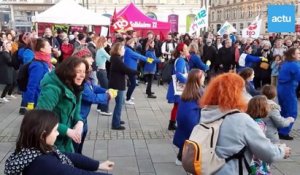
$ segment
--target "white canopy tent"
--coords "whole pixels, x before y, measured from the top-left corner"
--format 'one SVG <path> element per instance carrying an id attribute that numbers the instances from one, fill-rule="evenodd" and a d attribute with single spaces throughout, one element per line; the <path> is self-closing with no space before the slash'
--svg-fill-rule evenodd
<path id="1" fill-rule="evenodd" d="M 89 10 L 78 4 L 73 0 L 62 0 L 56 4 L 45 11 L 32 17 L 32 22 L 43 23 L 65 24 L 80 25 L 106 25 L 106 26 L 110 25 L 110 20 L 109 18 L 102 15 L 100 15 Z"/>

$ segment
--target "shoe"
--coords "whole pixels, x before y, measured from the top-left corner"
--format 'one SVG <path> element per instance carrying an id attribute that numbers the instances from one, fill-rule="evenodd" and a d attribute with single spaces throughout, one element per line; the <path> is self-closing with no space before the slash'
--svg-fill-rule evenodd
<path id="1" fill-rule="evenodd" d="M 126 123 L 124 121 L 120 121 L 121 126 L 122 125 Z"/>
<path id="2" fill-rule="evenodd" d="M 110 129 L 115 130 L 123 130 L 127 129 L 123 126 L 118 126 L 120 127 L 113 127 Z"/>
<path id="3" fill-rule="evenodd" d="M 26 111 L 27 112 L 26 108 L 22 107 L 21 109 L 20 107 L 19 114 L 21 115 L 25 115 Z"/>
<path id="4" fill-rule="evenodd" d="M 157 98 L 155 95 L 151 94 L 152 95 L 148 95 L 147 98 L 153 98 L 153 99 Z"/>
<path id="5" fill-rule="evenodd" d="M 182 162 L 176 158 L 175 164 L 178 166 L 182 166 Z"/>
<path id="6" fill-rule="evenodd" d="M 289 135 L 285 135 L 279 134 L 279 138 L 283 140 L 293 140 L 294 138 L 293 137 Z"/>
<path id="7" fill-rule="evenodd" d="M 8 97 L 7 95 L 8 99 L 17 99 L 17 97 L 13 95 L 8 95 Z"/>
<path id="8" fill-rule="evenodd" d="M 136 98 L 132 97 L 131 96 L 131 100 L 134 100 Z"/>
<path id="9" fill-rule="evenodd" d="M 102 112 L 101 109 L 99 113 L 104 116 L 111 116 L 113 114 L 110 112 Z"/>
<path id="10" fill-rule="evenodd" d="M 0 102 L 5 103 L 9 102 L 9 100 L 5 97 L 1 98 L 0 97 Z"/>
<path id="11" fill-rule="evenodd" d="M 151 95 L 156 94 L 153 92 L 150 93 Z M 147 93 L 145 94 L 149 94 L 149 93 L 145 92 Z"/>
<path id="12" fill-rule="evenodd" d="M 177 126 L 176 128 L 176 121 L 171 121 L 170 119 L 169 123 L 168 130 L 176 130 Z"/>
<path id="13" fill-rule="evenodd" d="M 125 100 L 125 104 L 130 105 L 134 105 L 135 103 L 131 100 Z"/>

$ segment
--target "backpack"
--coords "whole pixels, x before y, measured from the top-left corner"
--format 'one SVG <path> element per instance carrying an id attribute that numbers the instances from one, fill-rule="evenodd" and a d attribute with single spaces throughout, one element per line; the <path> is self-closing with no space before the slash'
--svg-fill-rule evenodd
<path id="1" fill-rule="evenodd" d="M 165 65 L 162 70 L 161 75 L 161 80 L 164 82 L 170 83 L 172 81 L 172 77 L 174 66 L 174 62 L 173 60 L 169 60 Z"/>
<path id="2" fill-rule="evenodd" d="M 29 77 L 29 68 L 30 64 L 34 61 L 38 61 L 39 60 L 34 60 L 30 62 L 25 64 L 20 67 L 19 72 L 17 78 L 17 82 L 19 90 L 23 92 L 27 90 L 27 88 Z M 39 62 L 41 62 L 40 60 Z"/>
<path id="3" fill-rule="evenodd" d="M 182 165 L 185 170 L 190 173 L 196 175 L 210 175 L 216 172 L 225 165 L 225 163 L 233 159 L 239 159 L 239 174 L 242 175 L 243 173 L 242 160 L 243 158 L 247 169 L 250 173 L 250 169 L 249 165 L 244 157 L 244 153 L 246 149 L 246 146 L 241 150 L 237 153 L 225 159 L 218 157 L 215 151 L 218 139 L 220 127 L 225 117 L 230 114 L 239 113 L 239 111 L 234 111 L 227 114 L 220 119 L 210 123 L 205 124 L 201 123 L 194 127 L 189 139 L 185 141 L 183 148 L 182 157 Z"/>
<path id="4" fill-rule="evenodd" d="M 18 50 L 16 51 L 12 54 L 12 59 L 11 64 L 15 70 L 17 70 L 21 67 L 20 66 L 22 63 L 21 59 L 20 59 L 18 54 Z"/>

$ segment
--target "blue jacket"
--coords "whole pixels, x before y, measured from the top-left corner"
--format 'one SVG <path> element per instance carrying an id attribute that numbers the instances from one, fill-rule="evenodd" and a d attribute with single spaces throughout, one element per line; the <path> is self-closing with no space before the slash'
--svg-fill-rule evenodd
<path id="1" fill-rule="evenodd" d="M 253 84 L 253 82 L 249 82 L 247 80 L 245 84 L 246 90 L 246 91 L 252 96 L 260 95 L 260 91 L 256 90 Z"/>
<path id="2" fill-rule="evenodd" d="M 155 50 L 153 49 L 149 50 L 151 49 L 147 50 L 145 56 L 148 57 L 153 58 L 154 60 L 151 64 L 147 62 L 145 63 L 144 70 L 144 74 L 154 74 L 156 71 L 156 63 L 158 63 L 161 61 L 156 57 L 155 52 Z"/>
<path id="3" fill-rule="evenodd" d="M 85 123 L 86 122 L 88 115 L 90 111 L 92 103 L 93 104 L 107 104 L 109 100 L 109 96 L 106 92 L 106 89 L 102 88 L 99 86 L 94 84 L 89 80 L 87 80 L 84 85 L 84 89 L 82 95 L 81 107 L 80 114 Z"/>
<path id="4" fill-rule="evenodd" d="M 137 70 L 137 61 L 140 60 L 145 62 L 147 61 L 147 57 L 144 56 L 136 52 L 129 46 L 125 46 L 124 61 L 125 65 L 131 69 L 136 70 Z"/>
<path id="5" fill-rule="evenodd" d="M 261 58 L 257 56 L 249 55 L 251 54 L 242 53 L 239 59 L 239 63 L 240 69 L 238 70 L 241 70 L 246 67 L 251 67 L 252 69 L 254 65 L 252 64 L 255 63 L 261 62 Z"/>
<path id="6" fill-rule="evenodd" d="M 297 102 L 296 89 L 300 80 L 300 66 L 298 62 L 296 61 L 284 61 L 281 65 L 279 72 L 278 79 L 277 91 L 279 104 L 281 107 L 281 112 L 282 116 L 287 117 L 291 116 L 296 118 L 297 114 Z"/>
<path id="7" fill-rule="evenodd" d="M 25 64 L 31 62 L 34 58 L 34 52 L 30 49 L 26 47 L 22 47 L 18 49 L 18 57 L 21 61 L 22 64 Z"/>
<path id="8" fill-rule="evenodd" d="M 185 140 L 188 139 L 189 139 L 191 133 L 194 127 L 195 126 L 199 123 L 200 119 L 200 109 L 199 105 L 196 100 L 190 101 L 184 101 L 180 100 L 179 103 L 176 120 L 177 122 L 177 128 L 174 135 L 173 144 L 177 146 L 178 148 L 182 148 Z"/>
<path id="9" fill-rule="evenodd" d="M 36 104 L 41 90 L 40 83 L 43 78 L 45 74 L 49 72 L 49 67 L 48 63 L 41 61 L 32 61 L 34 62 L 30 63 L 28 70 L 29 74 L 27 88 L 25 92 L 23 92 L 22 97 L 22 101 L 26 104 L 30 102 Z"/>
<path id="10" fill-rule="evenodd" d="M 184 58 L 180 57 L 179 58 L 178 57 L 176 62 L 175 60 L 173 74 L 177 74 L 176 75 L 177 80 L 181 83 L 186 83 L 187 79 L 188 78 L 183 75 L 187 73 L 188 73 L 189 69 L 188 64 L 185 60 Z M 179 95 L 175 95 L 174 88 L 172 80 L 169 84 L 167 93 L 167 97 L 168 103 L 178 103 L 180 99 L 180 97 Z"/>
<path id="11" fill-rule="evenodd" d="M 48 153 L 50 154 L 45 154 L 38 157 L 27 167 L 23 170 L 23 175 L 41 175 L 39 174 L 48 175 L 56 175 L 54 174 L 61 175 L 107 175 L 106 173 L 96 172 L 92 172 L 97 170 L 99 165 L 99 161 L 94 160 L 80 154 L 68 153 L 63 153 L 71 160 L 75 167 L 69 166 L 71 165 L 62 164 L 62 163 L 54 153 Z"/>
<path id="12" fill-rule="evenodd" d="M 196 54 L 194 53 L 190 53 L 190 57 L 189 62 L 188 61 L 189 67 L 190 69 L 197 68 L 205 72 L 210 69 L 209 68 L 206 64 L 204 64 L 200 57 Z"/>

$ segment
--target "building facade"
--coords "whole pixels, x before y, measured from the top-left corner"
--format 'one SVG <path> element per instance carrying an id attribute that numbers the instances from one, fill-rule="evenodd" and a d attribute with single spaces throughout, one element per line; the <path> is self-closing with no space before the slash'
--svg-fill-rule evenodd
<path id="1" fill-rule="evenodd" d="M 135 3 L 138 8 L 149 17 L 156 19 L 160 21 L 168 22 L 168 16 L 172 14 L 174 15 L 178 15 L 178 32 L 183 33 L 187 32 L 189 26 L 195 15 L 201 7 L 205 4 L 204 0 L 74 0 L 81 4 L 90 10 L 99 13 L 99 16 L 103 14 L 108 17 L 112 16 L 115 8 L 118 11 L 125 7 L 125 6 L 131 2 Z M 14 28 L 26 31 L 30 30 L 32 25 L 31 18 L 32 16 L 45 10 L 60 0 L 2 0 L 0 7 L 0 22 L 1 20 L 0 28 Z"/>
<path id="2" fill-rule="evenodd" d="M 53 0 L 3 0 L 1 1 L 0 10 L 0 30 L 4 30 L 10 28 L 16 29 L 18 31 L 29 31 L 33 28 L 32 27 L 31 17 L 38 13 L 45 11 L 47 9 L 53 5 L 55 1 Z"/>
<path id="3" fill-rule="evenodd" d="M 241 34 L 242 29 L 248 27 L 249 24 L 254 20 L 256 16 L 260 15 L 261 20 L 262 18 L 261 34 L 266 34 L 268 25 L 267 22 L 267 4 L 292 4 L 296 5 L 296 9 L 297 19 L 299 18 L 299 12 L 298 8 L 299 8 L 298 0 L 280 0 L 282 1 L 276 0 L 213 0 L 210 5 L 209 18 L 209 28 L 214 34 L 218 31 L 224 23 L 226 21 L 232 24 L 237 30 Z"/>

